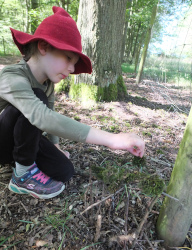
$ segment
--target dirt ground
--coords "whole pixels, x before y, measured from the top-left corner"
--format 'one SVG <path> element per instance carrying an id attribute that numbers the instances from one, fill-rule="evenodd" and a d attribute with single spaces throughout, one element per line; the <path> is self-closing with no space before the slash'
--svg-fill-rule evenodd
<path id="1" fill-rule="evenodd" d="M 7 188 L 12 170 L 9 166 L 0 166 L 0 249 L 43 249 L 70 249 L 74 250 L 87 249 L 98 249 L 102 250 L 111 249 L 164 249 L 161 241 L 157 239 L 155 227 L 164 195 L 160 196 L 156 201 L 136 239 L 121 240 L 121 236 L 130 235 L 137 229 L 139 224 L 144 221 L 144 216 L 154 198 L 144 193 L 137 183 L 125 183 L 113 192 L 96 177 L 92 170 L 92 166 L 113 167 L 119 169 L 123 166 L 132 173 L 144 172 L 150 175 L 158 175 L 167 184 L 169 180 L 183 134 L 191 104 L 191 97 L 189 91 L 165 83 L 161 85 L 145 79 L 139 85 L 135 85 L 135 78 L 124 73 L 124 78 L 128 93 L 127 100 L 119 102 L 99 103 L 95 106 L 83 106 L 79 103 L 71 101 L 64 93 L 57 94 L 56 111 L 91 126 L 116 133 L 121 132 L 135 132 L 145 140 L 146 146 L 145 158 L 147 163 L 138 165 L 133 165 L 133 156 L 127 152 L 111 150 L 105 147 L 73 142 L 65 139 L 60 139 L 60 144 L 62 148 L 69 151 L 71 159 L 75 167 L 76 173 L 72 180 L 66 184 L 66 188 L 62 194 L 55 198 L 47 200 L 40 200 L 24 195 L 18 195 L 10 192 Z M 0 59 L 0 66 L 13 62 L 13 58 Z M 191 248 L 191 243 L 186 239 L 185 246 Z M 19 58 L 14 58 L 15 62 Z"/>

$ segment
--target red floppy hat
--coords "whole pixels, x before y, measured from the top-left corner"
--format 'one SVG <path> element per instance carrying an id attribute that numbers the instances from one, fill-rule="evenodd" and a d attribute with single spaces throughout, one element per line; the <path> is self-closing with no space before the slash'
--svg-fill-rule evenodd
<path id="1" fill-rule="evenodd" d="M 12 33 L 13 39 L 19 50 L 23 55 L 23 46 L 31 42 L 36 41 L 41 39 L 45 41 L 57 49 L 71 51 L 79 55 L 79 60 L 75 66 L 75 70 L 73 74 L 86 73 L 92 73 L 92 67 L 90 59 L 82 53 L 81 36 L 78 29 L 75 21 L 71 17 L 63 8 L 54 6 L 52 7 L 54 14 L 44 19 L 38 27 L 33 35 L 28 34 L 14 29 L 10 28 Z"/>

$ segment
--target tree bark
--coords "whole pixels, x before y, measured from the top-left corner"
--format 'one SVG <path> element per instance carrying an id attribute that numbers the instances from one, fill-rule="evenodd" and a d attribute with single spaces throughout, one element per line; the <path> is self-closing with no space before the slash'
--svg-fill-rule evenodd
<path id="1" fill-rule="evenodd" d="M 78 18 L 77 24 L 81 34 L 82 38 L 83 49 L 84 53 L 88 55 L 92 62 L 93 67 L 93 71 L 92 75 L 82 74 L 76 77 L 76 83 L 83 83 L 95 85 L 102 87 L 107 87 L 111 84 L 116 83 L 117 79 L 121 74 L 122 52 L 122 45 L 124 24 L 125 18 L 126 4 L 127 0 L 115 1 L 117 0 L 80 0 Z"/>
<path id="2" fill-rule="evenodd" d="M 152 28 L 154 24 L 156 18 L 157 10 L 158 3 L 155 3 L 153 7 L 152 12 L 149 28 L 147 33 L 144 46 L 140 61 L 138 73 L 136 79 L 136 83 L 138 84 L 140 82 L 143 71 L 143 69 L 145 61 L 147 54 L 148 46 L 150 41 Z"/>
<path id="3" fill-rule="evenodd" d="M 170 198 L 166 197 L 162 206 L 159 217 L 157 223 L 157 230 L 159 239 L 163 239 L 166 246 L 175 247 L 181 247 L 185 240 L 188 231 L 192 222 L 192 109 L 191 109 L 186 126 L 183 138 L 181 142 L 179 150 L 168 187 L 167 192 L 170 195 L 178 199 L 178 202 Z"/>

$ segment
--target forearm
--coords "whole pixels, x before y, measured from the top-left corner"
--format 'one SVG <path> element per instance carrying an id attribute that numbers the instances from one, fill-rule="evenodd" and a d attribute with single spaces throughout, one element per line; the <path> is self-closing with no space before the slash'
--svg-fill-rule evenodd
<path id="1" fill-rule="evenodd" d="M 91 128 L 89 131 L 89 132 L 86 139 L 86 143 L 101 145 L 106 146 L 111 148 L 112 147 L 112 143 L 114 140 L 115 134 L 110 133 L 105 131 L 94 128 Z"/>

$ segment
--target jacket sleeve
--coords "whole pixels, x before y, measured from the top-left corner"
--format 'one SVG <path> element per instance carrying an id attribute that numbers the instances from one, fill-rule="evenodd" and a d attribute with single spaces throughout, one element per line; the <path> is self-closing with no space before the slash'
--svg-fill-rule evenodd
<path id="1" fill-rule="evenodd" d="M 47 87 L 51 90 L 49 91 L 48 92 L 48 106 L 51 110 L 55 111 L 55 105 L 54 107 L 55 100 L 54 85 L 54 84 L 50 82 L 48 83 L 49 87 Z M 55 135 L 49 134 L 47 135 L 49 140 L 54 144 L 58 144 L 59 142 L 59 137 Z"/>

